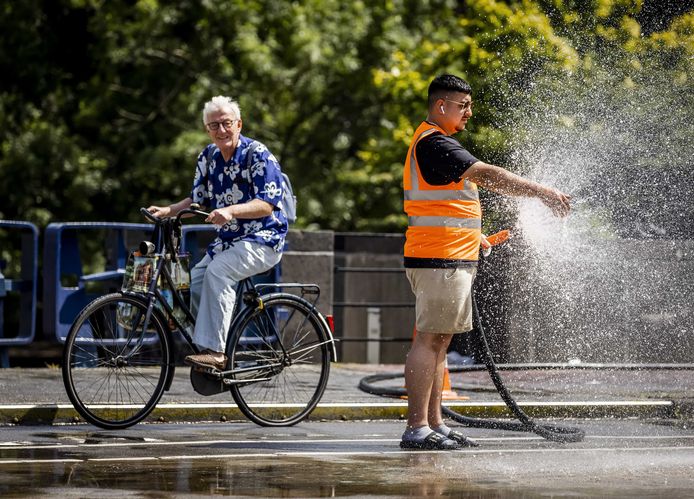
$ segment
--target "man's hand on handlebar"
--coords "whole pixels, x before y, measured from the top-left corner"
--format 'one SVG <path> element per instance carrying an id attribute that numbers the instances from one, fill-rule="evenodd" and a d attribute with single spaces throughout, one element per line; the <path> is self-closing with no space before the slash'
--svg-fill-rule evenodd
<path id="1" fill-rule="evenodd" d="M 173 205 L 164 207 L 153 205 L 146 208 L 141 208 L 140 210 L 143 215 L 153 223 L 159 223 L 162 219 L 175 217 L 176 223 L 180 223 L 180 219 L 195 216 L 209 217 L 210 214 L 202 210 L 199 204 L 190 202 L 188 199 Z"/>
<path id="2" fill-rule="evenodd" d="M 164 207 L 152 205 L 147 208 L 147 211 L 153 215 L 158 218 L 162 218 L 170 216 L 172 211 L 170 206 L 166 206 Z"/>
<path id="3" fill-rule="evenodd" d="M 231 207 L 226 207 L 224 208 L 219 208 L 211 211 L 205 220 L 206 222 L 221 226 L 235 219 L 231 211 Z"/>

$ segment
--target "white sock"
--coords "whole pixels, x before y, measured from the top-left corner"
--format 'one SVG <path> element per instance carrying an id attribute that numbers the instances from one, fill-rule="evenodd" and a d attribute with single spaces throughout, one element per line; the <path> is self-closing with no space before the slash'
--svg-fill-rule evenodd
<path id="1" fill-rule="evenodd" d="M 448 437 L 449 433 L 450 433 L 451 429 L 444 424 L 443 423 L 439 426 L 430 428 L 434 431 L 446 437 Z"/>
<path id="2" fill-rule="evenodd" d="M 402 439 L 404 441 L 412 441 L 421 442 L 431 433 L 432 429 L 427 426 L 424 426 L 416 428 L 407 428 L 403 434 Z"/>

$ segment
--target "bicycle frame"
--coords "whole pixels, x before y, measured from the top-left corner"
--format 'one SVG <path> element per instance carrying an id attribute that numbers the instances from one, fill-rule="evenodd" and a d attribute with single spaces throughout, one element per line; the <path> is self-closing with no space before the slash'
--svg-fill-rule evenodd
<path id="1" fill-rule="evenodd" d="M 142 331 L 147 331 L 151 318 L 157 303 L 161 304 L 165 311 L 165 318 L 172 321 L 183 336 L 186 341 L 195 352 L 199 353 L 198 347 L 194 344 L 191 336 L 187 331 L 185 325 L 180 322 L 174 314 L 173 310 L 159 288 L 158 283 L 160 276 L 163 276 L 172 292 L 173 301 L 184 313 L 188 322 L 195 325 L 195 320 L 189 308 L 185 303 L 179 291 L 175 289 L 174 283 L 166 264 L 166 254 L 157 254 L 153 256 L 159 257 L 148 289 L 146 293 L 127 291 L 123 293 L 140 297 L 145 296 L 147 303 L 147 309 L 142 327 Z M 144 341 L 144 335 L 141 335 L 133 351 L 134 354 L 138 351 Z"/>

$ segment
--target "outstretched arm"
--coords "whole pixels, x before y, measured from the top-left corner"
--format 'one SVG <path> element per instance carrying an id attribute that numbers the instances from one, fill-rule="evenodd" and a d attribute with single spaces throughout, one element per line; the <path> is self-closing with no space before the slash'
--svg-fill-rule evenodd
<path id="1" fill-rule="evenodd" d="M 570 210 L 570 196 L 556 189 L 522 177 L 497 166 L 478 161 L 467 169 L 463 177 L 489 190 L 505 195 L 525 197 L 536 197 L 549 207 L 556 216 L 566 216 Z"/>

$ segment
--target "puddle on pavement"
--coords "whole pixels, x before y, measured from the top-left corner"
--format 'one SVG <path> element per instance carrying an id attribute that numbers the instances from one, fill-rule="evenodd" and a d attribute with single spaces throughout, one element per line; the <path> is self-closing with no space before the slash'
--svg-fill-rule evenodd
<path id="1" fill-rule="evenodd" d="M 137 442 L 156 441 L 156 439 L 134 435 L 130 435 L 118 433 L 113 434 L 103 431 L 94 432 L 74 433 L 68 434 L 56 432 L 38 432 L 33 434 L 34 437 L 39 438 L 52 439 L 64 443 L 67 441 L 72 442 L 76 442 L 90 444 L 96 444 L 104 442 L 125 441 Z"/>
<path id="2" fill-rule="evenodd" d="M 178 494 L 226 495 L 256 497 L 417 496 L 464 497 L 474 493 L 474 497 L 481 497 L 481 490 L 465 478 L 444 480 L 434 471 L 442 466 L 437 455 L 404 455 L 396 457 L 364 457 L 338 458 L 331 456 L 322 460 L 311 458 L 280 458 L 270 456 L 250 462 L 238 462 L 209 459 L 202 460 L 150 461 L 107 463 L 96 462 L 5 465 L 0 470 L 0 495 L 8 495 L 21 487 L 22 495 L 43 494 L 51 491 L 62 495 L 68 487 L 73 493 L 102 496 L 103 491 L 128 495 L 155 497 L 157 493 Z M 34 484 L 32 489 L 25 488 L 27 483 Z"/>
<path id="3" fill-rule="evenodd" d="M 397 455 L 308 458 L 271 456 L 243 461 L 213 459 L 186 459 L 108 463 L 103 462 L 7 464 L 0 467 L 0 496 L 49 494 L 85 497 L 169 497 L 173 495 L 219 495 L 257 497 L 417 497 L 428 496 L 451 497 L 534 497 L 545 494 L 556 495 L 610 495 L 610 487 L 600 487 L 600 479 L 594 484 L 590 477 L 580 476 L 559 485 L 540 477 L 532 484 L 487 472 L 483 478 L 473 463 L 479 455 L 409 454 Z M 677 489 L 668 488 L 668 492 L 677 496 Z M 635 495 L 643 494 L 645 489 L 636 489 Z M 623 495 L 628 487 L 617 490 Z"/>

